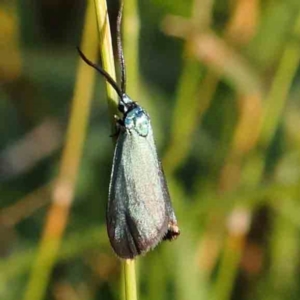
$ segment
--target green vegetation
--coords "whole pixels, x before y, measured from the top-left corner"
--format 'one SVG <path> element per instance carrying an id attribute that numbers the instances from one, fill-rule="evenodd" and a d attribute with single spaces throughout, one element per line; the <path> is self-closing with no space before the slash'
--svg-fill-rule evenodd
<path id="1" fill-rule="evenodd" d="M 116 18 L 119 6 L 118 1 L 108 1 L 109 24 L 103 24 L 105 1 L 32 1 L 30 5 L 17 0 L 0 2 L 0 118 L 0 299 L 13 300 L 133 299 L 135 279 L 137 283 L 137 299 L 220 300 L 238 299 L 253 300 L 299 300 L 300 206 L 300 104 L 299 100 L 300 84 L 298 70 L 300 58 L 300 2 L 295 0 L 280 1 L 238 0 L 231 1 L 211 0 L 142 1 L 124 0 L 123 34 L 129 94 L 149 112 L 182 235 L 172 243 L 164 242 L 153 251 L 135 261 L 136 278 L 134 278 L 134 265 L 128 261 L 122 263 L 111 250 L 105 229 L 105 211 L 113 149 L 111 136 L 113 116 L 116 112 L 116 96 L 112 89 L 106 92 L 105 80 L 80 60 L 76 50 L 78 44 L 89 59 L 95 61 L 101 53 L 103 66 L 114 76 L 113 55 L 108 35 L 110 27 L 115 42 Z M 102 8 L 95 13 L 96 3 Z"/>

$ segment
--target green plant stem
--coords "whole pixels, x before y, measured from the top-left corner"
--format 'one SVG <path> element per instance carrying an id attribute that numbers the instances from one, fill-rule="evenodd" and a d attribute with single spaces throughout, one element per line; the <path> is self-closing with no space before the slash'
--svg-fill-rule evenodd
<path id="1" fill-rule="evenodd" d="M 102 66 L 110 75 L 116 81 L 116 75 L 114 61 L 114 57 L 112 47 L 112 41 L 109 21 L 106 2 L 105 0 L 94 0 L 94 4 L 96 15 L 97 25 L 100 43 L 99 44 L 102 61 Z M 118 103 L 118 98 L 116 92 L 108 82 L 106 82 L 107 96 L 108 105 L 109 111 L 110 122 L 111 122 L 112 133 L 115 133 L 115 120 L 114 116 L 119 113 L 117 109 Z"/>
<path id="2" fill-rule="evenodd" d="M 297 200 L 299 197 L 299 192 L 292 198 L 287 195 L 280 196 L 275 195 L 272 205 L 277 211 L 278 215 L 273 220 L 273 230 L 270 238 L 271 242 L 270 253 L 270 270 L 268 278 L 269 285 L 273 287 L 264 298 L 277 300 L 280 299 L 291 299 L 294 295 L 295 288 L 297 287 L 297 275 L 298 271 L 295 263 L 298 259 L 298 234 L 297 221 L 300 217 L 296 217 L 298 210 Z M 261 142 L 263 147 L 267 148 L 274 137 L 276 131 L 281 122 L 289 92 L 294 78 L 298 69 L 300 60 L 300 50 L 298 41 L 300 37 L 300 13 L 298 12 L 293 32 L 293 39 L 287 45 L 284 51 L 267 100 L 265 113 L 266 115 Z M 280 167 L 277 172 L 280 173 Z M 299 179 L 296 181 L 299 185 Z"/>
<path id="3" fill-rule="evenodd" d="M 300 36 L 300 14 L 296 20 L 293 34 L 295 39 L 288 43 L 284 51 L 281 59 L 274 79 L 272 83 L 270 91 L 265 102 L 265 108 L 264 115 L 261 138 L 261 143 L 264 147 L 268 146 L 270 142 L 274 136 L 282 115 L 284 108 L 285 103 L 288 97 L 288 93 L 290 89 L 292 82 L 299 65 L 300 58 L 300 54 L 298 40 Z"/>
<path id="4" fill-rule="evenodd" d="M 166 174 L 172 174 L 185 160 L 190 150 L 192 137 L 197 123 L 199 119 L 199 100 L 196 96 L 199 86 L 199 79 L 202 75 L 202 70 L 193 58 L 186 58 L 180 80 L 173 114 L 171 130 L 171 140 L 164 156 L 163 161 Z M 187 98 L 189 105 L 186 104 Z"/>
<path id="5" fill-rule="evenodd" d="M 234 282 L 237 274 L 240 261 L 242 253 L 238 250 L 244 248 L 239 245 L 236 250 L 230 243 L 227 243 L 223 255 L 221 262 L 218 278 L 214 287 L 211 299 L 216 300 L 228 300 L 231 298 L 232 294 L 231 294 Z"/>
<path id="6" fill-rule="evenodd" d="M 136 286 L 135 264 L 135 261 L 133 260 L 128 259 L 123 262 L 124 275 L 125 291 L 125 299 L 128 300 L 135 300 L 137 299 Z"/>
<path id="7" fill-rule="evenodd" d="M 109 23 L 107 9 L 106 0 L 94 0 L 99 36 L 100 34 L 100 49 L 102 60 L 103 68 L 110 74 L 113 79 L 117 78 L 116 77 L 112 47 L 112 42 Z M 135 260 L 126 260 L 122 261 L 124 270 L 125 290 L 125 300 L 136 300 L 136 290 L 135 267 Z M 107 83 L 107 88 L 108 104 L 110 113 L 110 117 L 112 128 L 112 133 L 114 133 L 115 127 L 115 122 L 114 115 L 118 114 L 117 106 L 118 102 L 117 94 L 116 93 L 111 86 Z"/>

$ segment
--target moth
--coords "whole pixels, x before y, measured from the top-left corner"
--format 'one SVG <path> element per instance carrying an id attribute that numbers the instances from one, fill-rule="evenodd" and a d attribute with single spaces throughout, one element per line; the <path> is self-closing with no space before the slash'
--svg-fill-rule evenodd
<path id="1" fill-rule="evenodd" d="M 146 111 L 126 94 L 126 72 L 121 37 L 122 4 L 117 19 L 117 42 L 118 54 L 121 70 L 121 82 L 120 87 L 116 82 L 104 69 L 87 59 L 82 52 L 78 49 L 80 55 L 85 62 L 100 72 L 118 94 L 119 100 L 118 108 L 123 117 L 116 120 L 117 138 L 115 147 L 110 182 L 106 216 L 108 236 L 112 247 L 117 256 L 124 259 L 132 259 L 138 255 L 144 254 L 155 247 L 161 240 L 174 240 L 180 233 L 175 214 L 171 203 L 170 196 L 161 163 L 158 157 L 154 140 L 150 117 Z"/>

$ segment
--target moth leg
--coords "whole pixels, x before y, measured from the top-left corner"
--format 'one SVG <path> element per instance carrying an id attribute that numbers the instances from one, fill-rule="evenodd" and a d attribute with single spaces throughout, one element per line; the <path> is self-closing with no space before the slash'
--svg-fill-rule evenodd
<path id="1" fill-rule="evenodd" d="M 114 115 L 114 119 L 116 120 L 116 132 L 113 134 L 109 136 L 112 137 L 117 137 L 122 130 L 124 130 L 124 126 L 125 128 L 123 120 L 118 116 L 116 115 Z"/>

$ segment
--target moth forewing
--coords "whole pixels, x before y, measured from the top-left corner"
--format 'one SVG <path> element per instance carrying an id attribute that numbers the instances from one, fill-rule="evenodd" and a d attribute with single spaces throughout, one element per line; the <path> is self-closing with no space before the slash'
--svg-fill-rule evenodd
<path id="1" fill-rule="evenodd" d="M 157 156 L 152 144 L 153 143 L 152 130 L 147 137 L 142 137 L 134 131 L 124 131 L 118 138 L 114 156 L 109 195 L 107 214 L 108 234 L 112 245 L 117 255 L 123 258 L 130 258 L 154 248 L 163 238 L 166 234 L 168 229 L 169 217 L 167 208 L 165 204 L 164 192 L 161 186 L 162 182 L 157 168 L 159 164 Z"/>

